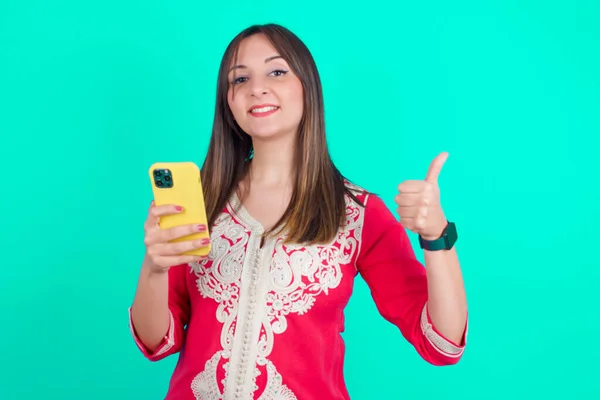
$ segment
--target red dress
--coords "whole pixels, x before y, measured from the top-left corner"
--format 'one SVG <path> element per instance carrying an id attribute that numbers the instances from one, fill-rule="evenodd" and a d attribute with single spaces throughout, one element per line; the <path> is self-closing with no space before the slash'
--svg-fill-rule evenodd
<path id="1" fill-rule="evenodd" d="M 179 359 L 171 379 L 166 399 L 179 400 L 255 399 L 266 400 L 349 399 L 343 376 L 344 345 L 341 333 L 344 329 L 344 310 L 352 293 L 355 275 L 360 274 L 369 286 L 378 309 L 384 318 L 396 326 L 424 360 L 435 365 L 455 364 L 462 355 L 466 341 L 466 331 L 461 344 L 452 343 L 435 330 L 427 311 L 427 283 L 425 269 L 415 256 L 405 230 L 381 200 L 374 195 L 360 194 L 364 208 L 346 196 L 346 225 L 329 244 L 312 246 L 284 245 L 281 237 L 269 239 L 260 247 L 262 227 L 233 196 L 212 228 L 212 250 L 208 260 L 198 263 L 173 267 L 169 271 L 169 303 L 171 322 L 169 332 L 157 350 L 150 354 L 137 337 L 130 318 L 132 334 L 139 348 L 148 359 L 155 361 L 179 352 Z"/>

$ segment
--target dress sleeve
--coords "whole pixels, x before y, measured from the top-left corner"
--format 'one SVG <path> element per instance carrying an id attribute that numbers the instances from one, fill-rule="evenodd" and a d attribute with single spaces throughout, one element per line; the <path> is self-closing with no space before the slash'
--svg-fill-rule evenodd
<path id="1" fill-rule="evenodd" d="M 428 292 L 426 270 L 422 263 L 417 260 L 405 229 L 389 210 L 380 198 L 371 194 L 366 199 L 361 250 L 355 265 L 368 286 L 378 310 L 385 319 L 398 327 L 404 337 L 416 350 L 424 360 L 434 365 L 447 365 L 456 364 L 462 356 L 466 343 L 467 328 L 460 343 L 454 343 L 440 334 L 431 321 L 427 307 Z"/>
<path id="2" fill-rule="evenodd" d="M 131 314 L 131 306 L 129 309 L 129 324 L 132 336 L 137 346 L 144 356 L 151 361 L 157 361 L 178 352 L 181 348 L 184 340 L 185 331 L 185 327 L 189 321 L 189 315 L 190 309 L 189 300 L 189 296 L 186 283 L 186 275 L 188 264 L 171 267 L 168 272 L 169 288 L 168 297 L 170 320 L 169 328 L 166 335 L 156 349 L 152 352 L 143 344 L 136 333 Z"/>

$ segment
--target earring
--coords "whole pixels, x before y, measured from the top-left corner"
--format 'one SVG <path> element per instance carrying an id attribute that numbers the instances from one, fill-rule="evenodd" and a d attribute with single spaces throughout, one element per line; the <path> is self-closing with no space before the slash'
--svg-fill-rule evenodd
<path id="1" fill-rule="evenodd" d="M 254 150 L 255 149 L 251 148 L 248 155 L 245 159 L 246 162 L 248 162 L 253 158 L 254 154 Z"/>

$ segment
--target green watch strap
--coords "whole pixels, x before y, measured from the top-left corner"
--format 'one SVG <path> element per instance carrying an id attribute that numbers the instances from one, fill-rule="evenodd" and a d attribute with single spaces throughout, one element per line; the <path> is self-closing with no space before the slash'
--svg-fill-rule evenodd
<path id="1" fill-rule="evenodd" d="M 449 222 L 439 238 L 434 240 L 424 240 L 419 234 L 419 243 L 421 248 L 430 251 L 448 250 L 452 248 L 458 237 L 455 224 L 453 222 Z"/>

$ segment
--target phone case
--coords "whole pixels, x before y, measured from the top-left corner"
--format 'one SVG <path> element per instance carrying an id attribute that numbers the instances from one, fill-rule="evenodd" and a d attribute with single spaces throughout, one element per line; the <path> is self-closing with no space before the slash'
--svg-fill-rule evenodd
<path id="1" fill-rule="evenodd" d="M 194 162 L 159 162 L 152 165 L 149 170 L 155 205 L 172 204 L 182 206 L 184 211 L 176 214 L 164 216 L 160 218 L 159 226 L 163 229 L 168 229 L 179 225 L 196 224 L 208 225 L 200 171 L 199 167 Z M 175 242 L 200 239 L 211 237 L 208 229 L 204 232 L 199 232 L 172 240 Z M 205 256 L 211 251 L 209 246 L 182 253 L 188 255 Z"/>

